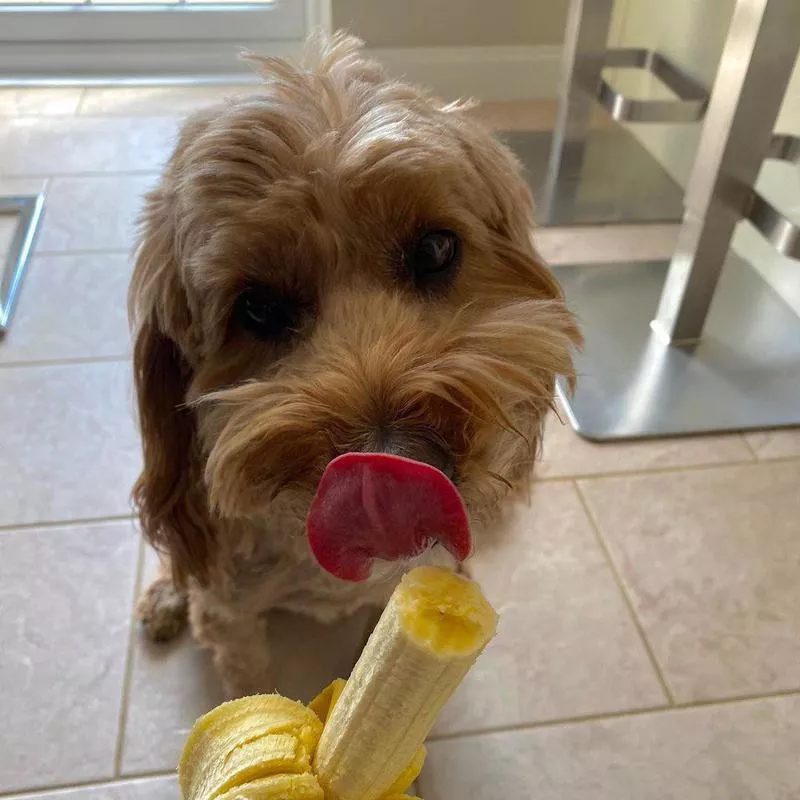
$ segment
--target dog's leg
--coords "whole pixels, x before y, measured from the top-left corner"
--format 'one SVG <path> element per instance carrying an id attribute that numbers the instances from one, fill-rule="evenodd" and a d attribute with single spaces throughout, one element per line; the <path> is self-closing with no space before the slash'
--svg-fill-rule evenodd
<path id="1" fill-rule="evenodd" d="M 222 604 L 209 593 L 194 590 L 190 597 L 190 619 L 193 633 L 198 642 L 212 651 L 215 665 L 222 679 L 226 694 L 232 699 L 243 696 L 271 692 L 275 688 L 271 668 L 268 644 L 266 615 L 234 605 Z"/>
<path id="2" fill-rule="evenodd" d="M 147 636 L 155 642 L 166 642 L 178 636 L 186 626 L 188 618 L 188 608 L 186 592 L 177 588 L 171 578 L 169 567 L 162 562 L 157 577 L 141 594 L 137 603 L 136 613 Z"/>

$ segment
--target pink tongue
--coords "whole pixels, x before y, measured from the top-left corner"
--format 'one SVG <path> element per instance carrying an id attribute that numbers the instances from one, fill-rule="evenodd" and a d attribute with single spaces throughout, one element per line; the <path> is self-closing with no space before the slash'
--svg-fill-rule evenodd
<path id="1" fill-rule="evenodd" d="M 455 487 L 442 472 L 426 464 L 393 455 L 366 453 L 347 453 L 331 461 L 322 477 L 307 518 L 307 532 L 311 548 L 319 564 L 333 575 L 344 580 L 361 581 L 369 577 L 374 559 L 394 560 L 418 555 L 433 541 L 438 541 L 459 561 L 469 556 L 471 544 L 466 513 L 461 499 Z"/>

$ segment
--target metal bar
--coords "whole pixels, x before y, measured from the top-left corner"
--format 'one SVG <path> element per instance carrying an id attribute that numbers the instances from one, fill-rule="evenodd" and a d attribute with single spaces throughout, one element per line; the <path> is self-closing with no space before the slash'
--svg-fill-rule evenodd
<path id="1" fill-rule="evenodd" d="M 562 164 L 567 160 L 572 164 L 580 164 L 602 75 L 614 1 L 610 0 L 571 0 L 569 5 L 561 67 L 558 110 L 550 151 L 547 174 L 542 194 L 543 204 L 541 211 L 544 219 L 549 219 L 552 213 Z"/>
<path id="2" fill-rule="evenodd" d="M 0 197 L 0 215 L 16 216 L 18 220 L 10 247 L 6 257 L 3 271 L 0 277 L 0 339 L 4 335 L 9 325 L 26 267 L 32 253 L 44 204 L 44 194 L 34 196 Z"/>
<path id="3" fill-rule="evenodd" d="M 671 344 L 695 342 L 700 338 L 736 225 L 746 212 L 761 164 L 769 152 L 773 130 L 792 72 L 800 41 L 800 2 L 796 0 L 738 0 L 716 78 L 685 198 L 686 209 L 675 252 L 667 276 L 656 316 L 650 325 L 657 335 Z"/>
<path id="4" fill-rule="evenodd" d="M 754 190 L 749 207 L 746 211 L 746 217 L 769 243 L 781 254 L 796 260 L 800 260 L 800 224 L 789 218 L 764 197 Z M 781 160 L 800 167 L 800 137 L 792 134 L 776 134 L 772 138 L 767 160 Z"/>
<path id="5" fill-rule="evenodd" d="M 698 82 L 658 52 L 642 48 L 609 49 L 606 58 L 606 67 L 642 68 L 656 77 L 677 96 L 675 100 L 641 100 L 627 97 L 617 90 L 601 77 L 598 99 L 615 120 L 648 123 L 679 122 L 694 122 L 703 118 L 708 101 L 708 93 Z"/>

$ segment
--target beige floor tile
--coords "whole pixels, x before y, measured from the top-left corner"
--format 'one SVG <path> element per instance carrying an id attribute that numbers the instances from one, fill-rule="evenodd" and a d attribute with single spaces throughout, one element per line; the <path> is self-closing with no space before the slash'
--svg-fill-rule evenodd
<path id="1" fill-rule="evenodd" d="M 538 484 L 530 508 L 521 509 L 506 540 L 495 551 L 478 553 L 470 562 L 470 570 L 500 614 L 498 633 L 441 716 L 435 735 L 440 735 L 607 712 L 665 705 L 666 699 L 619 590 L 608 567 L 572 484 Z"/>
<path id="2" fill-rule="evenodd" d="M 800 456 L 800 429 L 785 429 L 772 431 L 755 432 L 744 435 L 748 443 L 753 449 L 759 460 L 766 460 L 780 458 L 787 458 Z"/>
<path id="3" fill-rule="evenodd" d="M 798 522 L 800 515 L 800 461 L 689 472 L 588 481 L 580 483 L 610 549 L 613 559 L 631 593 L 636 611 L 677 700 L 684 702 L 800 689 L 800 540 Z"/>
<path id="4" fill-rule="evenodd" d="M 0 116 L 53 115 L 70 115 L 76 112 L 83 90 L 79 88 L 46 88 L 0 88 Z"/>
<path id="5" fill-rule="evenodd" d="M 129 696 L 123 751 L 122 775 L 159 771 L 168 771 L 176 768 L 185 740 L 195 720 L 225 699 L 208 653 L 197 648 L 187 634 L 178 641 L 165 644 L 152 644 L 140 632 L 136 633 L 132 679 Z"/>
<path id="6" fill-rule="evenodd" d="M 258 93 L 259 84 L 254 82 L 249 84 L 230 84 L 187 86 L 156 86 L 93 88 L 87 90 L 79 111 L 80 115 L 107 116 L 180 116 L 221 101 L 225 98 Z"/>
<path id="7" fill-rule="evenodd" d="M 208 653 L 195 646 L 187 633 L 175 642 L 160 644 L 149 642 L 140 629 L 135 632 L 130 689 L 128 694 L 121 767 L 123 775 L 175 769 L 186 737 L 195 720 L 225 699 Z M 147 546 L 141 591 L 156 576 L 159 561 L 153 550 Z"/>
<path id="8" fill-rule="evenodd" d="M 642 233 L 642 226 L 613 225 L 566 228 L 539 228 L 535 234 L 535 241 L 541 255 L 552 266 L 575 264 L 599 264 L 620 261 L 669 259 L 674 251 L 679 225 L 663 224 L 659 225 L 648 225 L 646 235 Z"/>
<path id="9" fill-rule="evenodd" d="M 501 733 L 430 743 L 427 763 L 420 782 L 420 791 L 425 800 L 655 800 L 789 800 L 800 796 L 800 770 L 797 766 L 797 753 L 800 748 L 800 699 L 796 697 L 642 715 L 599 722 L 565 725 L 535 730 Z"/>
<path id="10" fill-rule="evenodd" d="M 178 642 L 155 646 L 139 634 L 136 638 L 122 764 L 124 774 L 168 770 L 175 767 L 189 731 L 196 718 L 223 700 L 220 682 L 207 651 L 202 650 L 186 635 Z M 273 659 L 278 691 L 291 698 L 308 701 L 335 677 L 347 677 L 364 640 L 366 619 L 362 614 L 341 625 L 327 627 L 287 614 L 275 614 L 271 620 L 270 637 L 273 643 Z M 148 551 L 147 579 L 155 574 L 156 558 Z"/>
<path id="11" fill-rule="evenodd" d="M 0 639 L 3 643 L 0 661 L 0 703 L 3 731 L 0 752 L 0 787 L 5 791 L 112 777 L 138 549 L 131 523 L 124 523 L 4 532 L 0 534 Z"/>
<path id="12" fill-rule="evenodd" d="M 177 778 L 173 777 L 156 777 L 122 781 L 116 781 L 93 786 L 84 786 L 71 789 L 24 795 L 24 800 L 179 800 L 180 794 Z M 12 796 L 6 800 L 23 800 L 22 796 Z"/>
<path id="13" fill-rule="evenodd" d="M 43 224 L 37 244 L 37 252 L 58 252 L 76 250 L 106 250 L 115 249 L 130 252 L 134 242 L 135 220 L 143 205 L 144 194 L 157 182 L 157 175 L 142 175 L 53 178 L 48 186 Z"/>
<path id="14" fill-rule="evenodd" d="M 543 456 L 536 473 L 538 478 L 549 478 L 586 475 L 599 475 L 612 472 L 632 472 L 667 468 L 752 461 L 753 457 L 742 438 L 736 434 L 728 435 L 647 440 L 631 442 L 590 442 L 577 435 L 566 420 L 563 424 L 552 414 L 545 429 Z"/>
<path id="15" fill-rule="evenodd" d="M 489 101 L 481 103 L 469 112 L 494 130 L 549 130 L 554 126 L 557 112 L 557 101 L 553 99 L 544 99 L 539 101 L 530 100 L 493 102 Z"/>
<path id="16" fill-rule="evenodd" d="M 8 120 L 0 129 L 0 171 L 12 175 L 52 175 L 106 172 L 154 171 L 159 169 L 171 151 L 177 130 L 178 121 L 170 118 L 134 118 L 118 119 L 83 117 L 26 117 Z"/>
<path id="17" fill-rule="evenodd" d="M 558 108 L 556 99 L 547 98 L 543 99 L 508 101 L 489 101 L 481 103 L 469 112 L 495 130 L 550 130 L 554 127 Z M 607 127 L 610 123 L 610 118 L 604 110 L 597 108 L 592 117 L 592 127 Z"/>
<path id="18" fill-rule="evenodd" d="M 9 177 L 0 170 L 0 194 L 5 196 L 8 195 L 27 195 L 36 194 L 46 189 L 48 182 L 46 178 L 42 177 Z"/>
<path id="19" fill-rule="evenodd" d="M 129 363 L 109 363 L 28 367 L 3 367 L 0 371 L 0 440 L 2 444 L 3 479 L 0 483 L 0 526 L 12 526 L 17 524 L 123 515 L 130 512 L 129 491 L 140 465 L 139 440 L 134 428 Z"/>
<path id="20" fill-rule="evenodd" d="M 130 272 L 127 256 L 123 254 L 97 254 L 93 255 L 76 255 L 39 256 L 34 258 L 25 276 L 12 325 L 0 344 L 0 363 L 116 356 L 124 357 L 129 351 L 129 338 L 126 305 L 126 295 Z"/>

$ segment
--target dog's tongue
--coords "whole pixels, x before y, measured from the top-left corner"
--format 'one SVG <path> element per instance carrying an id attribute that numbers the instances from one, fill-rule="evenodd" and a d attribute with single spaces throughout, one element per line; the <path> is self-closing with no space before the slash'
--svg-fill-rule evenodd
<path id="1" fill-rule="evenodd" d="M 466 513 L 461 499 L 455 487 L 442 472 L 429 465 L 397 456 L 371 453 L 349 453 L 332 460 L 324 473 L 311 506 L 307 522 L 307 532 L 311 549 L 320 565 L 336 577 L 354 582 L 369 577 L 374 559 L 394 560 L 419 555 L 432 541 L 438 541 L 459 561 L 469 556 L 471 544 Z"/>

